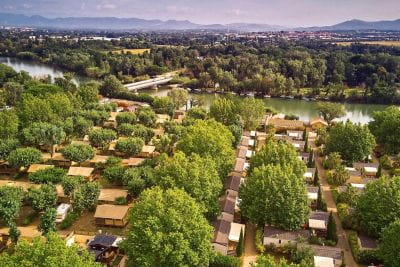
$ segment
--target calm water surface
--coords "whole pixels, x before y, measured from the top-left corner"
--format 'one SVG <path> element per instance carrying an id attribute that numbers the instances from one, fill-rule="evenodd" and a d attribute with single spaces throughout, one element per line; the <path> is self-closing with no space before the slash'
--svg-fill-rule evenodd
<path id="1" fill-rule="evenodd" d="M 288 100 L 276 98 L 264 100 L 267 106 L 271 107 L 281 113 L 288 114 L 293 114 L 299 116 L 300 120 L 307 121 L 318 116 L 316 109 L 316 102 L 292 99 L 293 100 Z M 49 75 L 54 79 L 56 77 L 62 77 L 65 72 L 59 69 L 38 62 L 22 60 L 16 58 L 0 57 L 0 62 L 12 67 L 17 71 L 27 71 L 31 76 L 42 77 Z M 346 115 L 340 120 L 345 120 L 350 119 L 352 122 L 365 124 L 369 122 L 374 111 L 378 111 L 383 110 L 386 106 L 382 105 L 360 104 L 350 104 L 346 103 L 345 105 Z M 166 96 L 169 90 L 170 89 L 160 89 L 156 90 L 141 90 L 141 92 L 148 93 L 155 96 Z M 209 106 L 218 95 L 205 93 L 203 94 L 192 94 L 195 95 L 202 95 L 205 99 L 205 105 Z M 85 78 L 77 76 L 75 80 L 78 83 L 86 79 Z"/>

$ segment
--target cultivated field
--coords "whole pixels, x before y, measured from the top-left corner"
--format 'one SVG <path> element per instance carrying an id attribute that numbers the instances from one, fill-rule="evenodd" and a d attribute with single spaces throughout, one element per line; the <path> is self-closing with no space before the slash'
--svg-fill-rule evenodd
<path id="1" fill-rule="evenodd" d="M 140 55 L 145 53 L 146 52 L 150 53 L 150 49 L 122 49 L 118 50 L 112 51 L 112 53 L 120 54 L 122 53 L 126 53 L 124 54 L 128 53 L 136 55 Z"/>
<path id="2" fill-rule="evenodd" d="M 374 45 L 391 46 L 400 46 L 400 41 L 362 41 L 360 42 L 338 42 L 335 44 L 342 46 L 349 46 L 355 43 L 367 44 Z"/>

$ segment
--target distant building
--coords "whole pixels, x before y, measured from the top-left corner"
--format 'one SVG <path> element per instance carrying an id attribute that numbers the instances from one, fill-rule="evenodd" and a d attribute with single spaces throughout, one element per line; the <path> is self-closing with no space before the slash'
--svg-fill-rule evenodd
<path id="1" fill-rule="evenodd" d="M 269 226 L 265 226 L 264 229 L 263 242 L 264 246 L 268 246 L 272 244 L 276 246 L 277 247 L 283 247 L 284 245 L 297 243 L 300 239 L 307 240 L 310 236 L 310 234 L 308 230 L 287 231 L 275 227 Z"/>

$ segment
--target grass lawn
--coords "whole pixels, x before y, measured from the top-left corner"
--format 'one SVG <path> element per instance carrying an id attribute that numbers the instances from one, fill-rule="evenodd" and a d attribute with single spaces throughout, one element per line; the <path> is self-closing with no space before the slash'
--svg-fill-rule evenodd
<path id="1" fill-rule="evenodd" d="M 119 49 L 121 50 L 116 50 L 112 51 L 112 53 L 119 54 L 123 53 L 126 54 L 140 55 L 144 54 L 146 52 L 150 53 L 150 49 Z"/>
<path id="2" fill-rule="evenodd" d="M 392 46 L 400 46 L 400 41 L 361 41 L 359 42 L 336 42 L 335 44 L 342 46 L 349 46 L 355 43 L 367 44 L 372 45 Z"/>

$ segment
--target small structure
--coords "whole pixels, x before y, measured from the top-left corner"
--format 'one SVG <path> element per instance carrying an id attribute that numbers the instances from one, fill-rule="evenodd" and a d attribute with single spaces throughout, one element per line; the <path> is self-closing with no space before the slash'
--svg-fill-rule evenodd
<path id="1" fill-rule="evenodd" d="M 308 163 L 310 155 L 310 153 L 304 152 L 299 152 L 298 155 L 299 160 L 303 161 L 306 165 Z"/>
<path id="2" fill-rule="evenodd" d="M 358 241 L 361 249 L 364 250 L 373 250 L 377 249 L 378 245 L 378 240 L 374 238 L 367 236 L 363 234 L 358 234 Z"/>
<path id="3" fill-rule="evenodd" d="M 86 167 L 70 167 L 67 174 L 69 176 L 81 176 L 86 178 L 87 180 L 92 181 L 93 179 L 92 174 L 94 170 L 94 168 Z"/>
<path id="4" fill-rule="evenodd" d="M 155 146 L 148 145 L 144 145 L 142 148 L 142 149 L 138 156 L 144 158 L 148 158 L 153 157 L 153 155 L 155 151 Z"/>
<path id="5" fill-rule="evenodd" d="M 245 232 L 245 225 L 243 224 L 235 223 L 231 223 L 231 225 L 228 238 L 229 240 L 229 241 L 237 243 L 239 242 L 240 234 L 241 230 L 244 238 Z"/>
<path id="6" fill-rule="evenodd" d="M 236 151 L 236 157 L 238 158 L 245 159 L 247 154 L 247 150 L 248 151 L 246 146 L 239 146 Z"/>
<path id="7" fill-rule="evenodd" d="M 57 186 L 56 184 L 57 199 L 57 203 L 70 203 L 70 197 L 66 196 L 63 189 L 62 185 L 58 184 Z"/>
<path id="8" fill-rule="evenodd" d="M 246 153 L 246 159 L 250 159 L 254 154 L 254 151 L 250 150 L 247 150 Z"/>
<path id="9" fill-rule="evenodd" d="M 353 164 L 353 167 L 359 171 L 365 176 L 370 177 L 375 177 L 377 173 L 379 165 L 376 163 L 364 163 L 358 162 Z"/>
<path id="10" fill-rule="evenodd" d="M 51 156 L 51 161 L 55 162 L 58 166 L 70 167 L 69 166 L 71 165 L 71 161 L 65 158 L 64 157 L 61 153 L 54 153 L 52 157 Z"/>
<path id="11" fill-rule="evenodd" d="M 356 169 L 352 167 L 345 167 L 345 169 L 348 173 L 349 175 L 349 179 L 346 181 L 349 183 L 358 183 L 362 180 L 362 176 L 361 172 Z"/>
<path id="12" fill-rule="evenodd" d="M 313 246 L 309 246 L 314 255 L 314 266 L 317 267 L 338 267 L 342 265 L 343 259 L 342 251 L 339 249 L 335 247 L 323 246 L 311 245 Z"/>
<path id="13" fill-rule="evenodd" d="M 328 125 L 328 123 L 324 120 L 320 118 L 315 118 L 310 121 L 310 125 L 313 130 L 319 129 L 320 128 L 327 127 Z"/>
<path id="14" fill-rule="evenodd" d="M 318 194 L 319 188 L 315 186 L 307 186 L 307 195 L 309 200 L 314 201 L 318 199 Z"/>
<path id="15" fill-rule="evenodd" d="M 324 234 L 326 233 L 329 216 L 329 214 L 328 212 L 318 211 L 314 211 L 313 213 L 312 211 L 309 217 L 309 222 L 308 224 L 310 229 L 311 229 L 317 233 L 318 234 Z"/>
<path id="16" fill-rule="evenodd" d="M 118 240 L 122 240 L 116 236 L 110 235 L 99 234 L 94 237 L 88 244 L 88 251 L 94 254 L 95 260 L 95 261 L 104 263 L 108 264 L 112 262 L 116 254 L 118 243 L 117 245 Z"/>
<path id="17" fill-rule="evenodd" d="M 316 169 L 314 168 L 307 168 L 306 172 L 304 173 L 304 177 L 308 183 L 312 183 L 314 180 Z"/>
<path id="18" fill-rule="evenodd" d="M 47 168 L 52 168 L 55 166 L 53 165 L 37 164 L 34 164 L 30 165 L 30 166 L 27 171 L 29 173 L 34 173 L 40 170 L 49 169 Z"/>
<path id="19" fill-rule="evenodd" d="M 231 224 L 231 222 L 223 220 L 217 220 L 214 224 L 214 236 L 212 240 L 212 245 L 215 251 L 220 253 L 224 255 L 228 254 L 229 245 L 229 241 L 228 237 L 230 232 Z"/>
<path id="20" fill-rule="evenodd" d="M 89 140 L 73 140 L 72 142 L 71 140 L 71 145 L 90 145 L 90 144 Z"/>
<path id="21" fill-rule="evenodd" d="M 279 118 L 270 118 L 266 120 L 266 125 L 270 125 L 274 127 L 275 127 L 276 131 L 279 132 L 290 130 L 299 130 L 301 131 L 305 129 L 304 124 L 302 121 L 296 120 L 287 120 Z"/>
<path id="22" fill-rule="evenodd" d="M 241 158 L 236 158 L 235 164 L 234 167 L 234 171 L 236 172 L 243 173 L 245 170 L 245 166 L 246 160 Z"/>
<path id="23" fill-rule="evenodd" d="M 61 223 L 66 217 L 67 214 L 70 210 L 72 206 L 70 205 L 72 204 L 61 203 L 57 208 L 57 213 L 55 222 L 57 223 Z"/>
<path id="24" fill-rule="evenodd" d="M 170 116 L 166 114 L 156 114 L 156 124 L 163 124 L 168 121 L 170 120 Z"/>
<path id="25" fill-rule="evenodd" d="M 236 200 L 237 198 L 230 195 L 225 195 L 221 197 L 219 201 L 221 213 L 227 213 L 232 215 L 236 214 L 235 213 Z"/>
<path id="26" fill-rule="evenodd" d="M 124 159 L 122 160 L 122 164 L 126 166 L 133 167 L 139 166 L 146 160 L 143 158 L 127 158 L 129 159 Z"/>
<path id="27" fill-rule="evenodd" d="M 251 137 L 246 136 L 242 136 L 241 142 L 240 145 L 243 146 L 247 147 L 249 146 L 250 138 Z"/>
<path id="28" fill-rule="evenodd" d="M 126 200 L 124 201 L 128 201 L 128 191 L 123 189 L 101 189 L 100 192 L 98 200 L 99 205 L 100 204 L 114 204 L 116 199 L 121 198 Z"/>
<path id="29" fill-rule="evenodd" d="M 286 141 L 290 144 L 292 144 L 294 148 L 298 151 L 304 151 L 305 145 L 305 141 L 301 141 L 289 139 L 286 139 Z"/>
<path id="30" fill-rule="evenodd" d="M 299 240 L 303 239 L 307 239 L 311 236 L 308 230 L 287 231 L 275 227 L 269 226 L 265 226 L 264 229 L 263 242 L 264 246 L 272 245 L 272 244 L 276 246 L 277 247 L 283 247 L 284 245 L 291 244 L 296 244 Z"/>
<path id="31" fill-rule="evenodd" d="M 94 216 L 96 224 L 105 226 L 109 226 L 124 227 L 127 223 L 127 215 L 129 210 L 129 206 L 119 205 L 103 204 L 105 205 L 98 205 Z"/>
<path id="32" fill-rule="evenodd" d="M 295 140 L 304 141 L 303 139 L 303 135 L 305 133 L 302 131 L 288 130 L 287 132 L 287 136 L 294 139 Z"/>
<path id="33" fill-rule="evenodd" d="M 41 185 L 31 183 L 29 182 L 18 181 L 10 180 L 0 180 L 0 187 L 4 186 L 19 187 L 23 189 L 24 191 L 28 191 L 29 188 L 39 188 L 40 186 Z"/>
<path id="34" fill-rule="evenodd" d="M 92 164 L 105 164 L 107 161 L 109 157 L 110 156 L 102 155 L 95 155 L 89 162 Z"/>
<path id="35" fill-rule="evenodd" d="M 242 177 L 239 175 L 231 175 L 227 177 L 224 184 L 224 188 L 226 191 L 226 193 L 237 197 L 238 195 L 240 185 L 242 181 Z"/>

